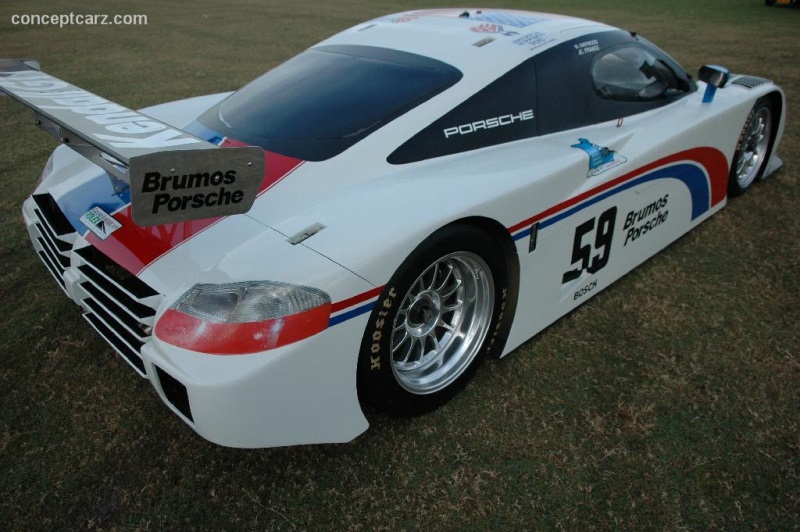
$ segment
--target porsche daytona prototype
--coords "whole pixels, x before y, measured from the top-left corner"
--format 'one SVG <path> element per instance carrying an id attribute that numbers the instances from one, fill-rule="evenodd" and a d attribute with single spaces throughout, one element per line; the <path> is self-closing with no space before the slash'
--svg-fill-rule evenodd
<path id="1" fill-rule="evenodd" d="M 396 14 L 363 23 L 321 42 L 235 92 L 198 97 L 134 111 L 41 72 L 33 60 L 0 61 L 0 89 L 33 110 L 38 125 L 61 140 L 22 211 L 35 250 L 64 292 L 82 307 L 86 321 L 153 387 L 167 406 L 201 436 L 226 446 L 257 447 L 350 441 L 369 427 L 361 406 L 368 402 L 387 412 L 409 416 L 430 412 L 458 393 L 488 355 L 502 357 L 724 207 L 729 196 L 738 195 L 781 166 L 776 150 L 784 128 L 785 95 L 773 82 L 707 65 L 695 81 L 668 54 L 637 34 L 585 20 L 541 13 L 495 10 L 430 10 Z"/>

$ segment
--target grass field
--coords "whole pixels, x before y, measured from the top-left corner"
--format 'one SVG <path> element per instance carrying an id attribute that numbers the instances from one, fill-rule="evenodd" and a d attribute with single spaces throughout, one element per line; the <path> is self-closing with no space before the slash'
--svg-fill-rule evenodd
<path id="1" fill-rule="evenodd" d="M 69 529 L 430 529 L 724 529 L 795 530 L 800 528 L 800 166 L 800 69 L 797 58 L 800 9 L 765 8 L 761 0 L 535 0 L 484 4 L 582 15 L 638 31 L 665 48 L 692 73 L 705 62 L 777 80 L 787 93 L 789 120 L 781 149 L 785 168 L 617 284 L 504 359 L 488 361 L 464 393 L 434 414 L 415 420 L 375 418 L 369 431 L 350 444 L 258 450 L 220 448 L 201 439 L 165 408 L 146 381 L 136 377 L 84 323 L 77 308 L 63 296 L 31 250 L 18 211 L 55 143 L 32 125 L 28 111 L 0 99 L 0 221 L 0 340 L 0 384 L 0 523 L 10 530 Z M 47 72 L 130 107 L 233 89 L 331 33 L 373 16 L 406 9 L 455 3 L 346 0 L 328 4 L 246 0 L 169 3 L 153 1 L 102 2 L 5 0 L 0 6 L 0 56 L 39 58 Z M 10 24 L 13 13 L 97 13 L 148 14 L 146 27 L 24 27 Z"/>

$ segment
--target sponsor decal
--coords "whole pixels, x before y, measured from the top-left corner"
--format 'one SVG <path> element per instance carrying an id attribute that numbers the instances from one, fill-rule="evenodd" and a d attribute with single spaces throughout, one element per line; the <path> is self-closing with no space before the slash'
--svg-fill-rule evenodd
<path id="1" fill-rule="evenodd" d="M 395 17 L 390 19 L 390 22 L 395 23 L 405 23 L 414 21 L 421 17 L 423 15 L 403 15 L 405 16 Z"/>
<path id="2" fill-rule="evenodd" d="M 181 131 L 53 77 L 38 71 L 20 71 L 0 74 L 0 85 L 18 97 L 68 123 L 75 117 L 88 121 L 85 127 L 77 129 L 116 148 L 127 149 L 154 149 L 189 145 L 203 142 L 198 139 Z"/>
<path id="3" fill-rule="evenodd" d="M 162 175 L 156 171 L 146 173 L 142 182 L 141 193 L 154 193 L 151 213 L 154 215 L 166 210 L 171 212 L 240 203 L 245 196 L 242 190 L 227 191 L 223 185 L 233 185 L 236 181 L 236 170 L 223 171 L 219 170 L 212 173 L 206 172 L 192 174 L 172 175 Z M 184 194 L 180 192 L 174 194 L 173 192 L 200 188 L 206 189 L 218 187 L 218 191 L 204 193 Z"/>
<path id="4" fill-rule="evenodd" d="M 512 36 L 519 35 L 519 32 L 511 31 L 507 31 L 499 24 L 486 23 L 480 25 L 471 27 L 469 30 L 478 33 L 495 33 L 507 36 Z"/>
<path id="5" fill-rule="evenodd" d="M 552 19 L 545 17 L 537 17 L 521 13 L 505 12 L 488 12 L 484 13 L 479 11 L 474 15 L 469 16 L 470 20 L 474 20 L 492 23 L 500 25 L 512 26 L 518 28 L 522 28 Z"/>
<path id="6" fill-rule="evenodd" d="M 156 225 L 202 218 L 237 214 L 248 211 L 255 199 L 264 176 L 264 152 L 261 148 L 244 146 L 222 149 L 163 151 L 132 158 L 130 166 L 131 203 L 134 221 L 141 225 Z"/>
<path id="7" fill-rule="evenodd" d="M 668 193 L 664 196 L 640 209 L 631 211 L 627 214 L 623 228 L 627 231 L 625 240 L 623 246 L 627 246 L 628 242 L 633 242 L 667 221 L 669 212 L 666 208 L 668 203 Z"/>
<path id="8" fill-rule="evenodd" d="M 497 341 L 503 325 L 507 306 L 508 289 L 504 286 L 500 294 L 500 307 L 495 327 L 486 349 L 490 354 L 496 347 Z M 501 353 L 497 353 L 498 357 Z"/>
<path id="9" fill-rule="evenodd" d="M 446 139 L 454 136 L 467 135 L 482 130 L 486 130 L 511 125 L 515 123 L 532 120 L 534 118 L 533 109 L 528 109 L 515 114 L 508 114 L 496 117 L 492 117 L 461 125 L 446 128 L 442 131 Z"/>
<path id="10" fill-rule="evenodd" d="M 496 39 L 489 37 L 482 39 L 474 43 L 473 42 L 473 46 L 478 47 L 482 47 L 494 41 Z"/>
<path id="11" fill-rule="evenodd" d="M 381 342 L 384 337 L 384 329 L 388 329 L 388 334 L 391 334 L 391 325 L 387 319 L 391 310 L 395 304 L 398 294 L 395 288 L 391 287 L 386 297 L 381 303 L 381 307 L 377 314 L 371 337 L 372 342 L 370 348 L 370 369 L 374 371 L 381 369 L 381 362 L 380 358 Z"/>
<path id="12" fill-rule="evenodd" d="M 597 286 L 597 279 L 594 280 L 578 290 L 573 294 L 573 302 L 581 298 L 589 293 L 594 290 Z"/>
<path id="13" fill-rule="evenodd" d="M 554 42 L 557 39 L 541 32 L 533 32 L 517 38 L 513 40 L 513 44 L 524 48 L 530 51 L 534 50 Z"/>
<path id="14" fill-rule="evenodd" d="M 583 138 L 579 138 L 579 143 L 570 146 L 586 152 L 589 156 L 589 169 L 587 177 L 592 177 L 598 175 L 624 163 L 628 160 L 609 148 L 600 146 L 592 143 L 588 140 Z"/>
<path id="15" fill-rule="evenodd" d="M 584 55 L 597 52 L 600 50 L 599 41 L 596 39 L 583 42 L 574 44 L 573 46 L 578 56 Z"/>
<path id="16" fill-rule="evenodd" d="M 80 217 L 80 221 L 93 233 L 102 240 L 104 240 L 115 231 L 123 227 L 118 221 L 104 211 L 99 207 L 94 207 Z"/>

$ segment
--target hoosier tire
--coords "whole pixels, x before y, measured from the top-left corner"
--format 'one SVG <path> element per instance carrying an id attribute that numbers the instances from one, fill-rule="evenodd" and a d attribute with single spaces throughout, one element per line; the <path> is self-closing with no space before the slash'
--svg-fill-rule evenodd
<path id="1" fill-rule="evenodd" d="M 730 196 L 739 196 L 749 189 L 753 184 L 763 176 L 772 147 L 773 140 L 773 122 L 774 116 L 773 107 L 769 99 L 761 98 L 756 103 L 748 116 L 741 133 L 734 156 L 730 172 L 728 192 Z"/>
<path id="2" fill-rule="evenodd" d="M 382 412 L 402 416 L 417 416 L 430 412 L 445 403 L 465 386 L 489 351 L 497 348 L 498 332 L 503 322 L 508 288 L 505 263 L 499 246 L 485 233 L 471 226 L 448 226 L 430 236 L 408 257 L 386 285 L 371 314 L 362 342 L 358 365 L 358 381 L 359 395 Z"/>

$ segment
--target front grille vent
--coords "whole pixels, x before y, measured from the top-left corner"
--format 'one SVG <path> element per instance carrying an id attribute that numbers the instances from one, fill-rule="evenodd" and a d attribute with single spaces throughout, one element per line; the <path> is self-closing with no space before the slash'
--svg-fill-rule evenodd
<path id="1" fill-rule="evenodd" d="M 61 287 L 66 290 L 64 275 L 68 270 L 78 278 L 77 284 L 82 295 L 81 304 L 85 311 L 84 318 L 142 377 L 146 374 L 141 355 L 141 348 L 150 338 L 156 311 L 163 296 L 136 277 L 119 266 L 82 240 L 49 194 L 34 195 L 36 219 L 33 234 L 35 247 L 42 261 Z"/>

